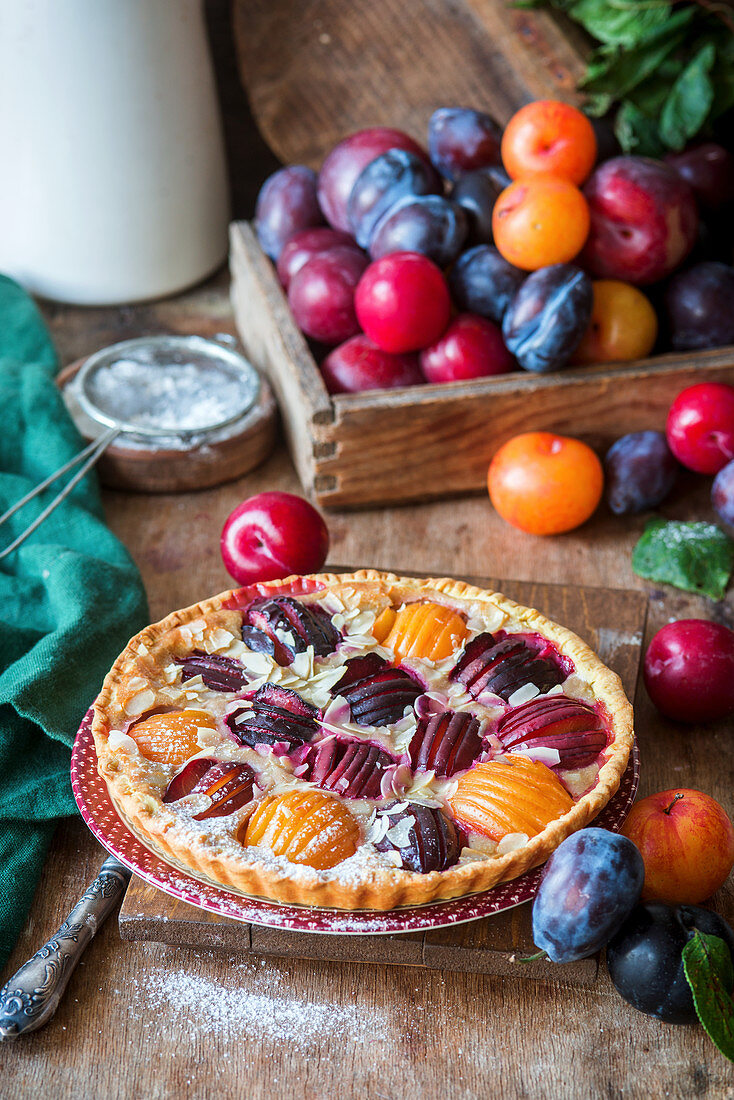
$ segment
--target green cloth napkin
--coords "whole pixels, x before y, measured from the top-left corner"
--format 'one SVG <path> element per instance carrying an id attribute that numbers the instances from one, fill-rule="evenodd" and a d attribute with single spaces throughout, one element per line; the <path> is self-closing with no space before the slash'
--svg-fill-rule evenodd
<path id="1" fill-rule="evenodd" d="M 79 724 L 98 691 L 104 675 L 129 638 L 149 620 L 142 580 L 128 553 L 105 525 L 95 474 L 85 477 L 67 499 L 16 552 L 0 562 L 0 968 L 4 965 L 26 917 L 57 819 L 76 812 L 69 778 L 70 749 Z M 16 283 L 0 275 L 0 514 L 80 450 L 84 444 L 70 419 L 53 379 L 58 365 L 49 335 L 34 303 Z M 64 481 L 59 481 L 0 528 L 0 547 L 6 545 L 36 517 Z"/>

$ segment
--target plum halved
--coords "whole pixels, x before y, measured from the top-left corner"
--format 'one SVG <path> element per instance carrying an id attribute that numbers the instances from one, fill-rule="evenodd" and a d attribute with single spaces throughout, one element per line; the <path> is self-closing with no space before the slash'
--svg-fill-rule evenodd
<path id="1" fill-rule="evenodd" d="M 239 743 L 254 747 L 258 745 L 272 746 L 283 744 L 288 751 L 310 740 L 318 729 L 319 711 L 294 691 L 272 683 L 266 683 L 259 688 L 249 703 L 230 712 L 224 721 Z"/>
<path id="2" fill-rule="evenodd" d="M 332 736 L 309 745 L 291 755 L 291 760 L 296 766 L 296 773 L 302 778 L 325 790 L 329 790 L 345 798 L 378 799 L 382 797 L 381 783 L 386 772 L 397 764 L 396 760 L 379 746 L 355 738 Z"/>
<path id="3" fill-rule="evenodd" d="M 386 807 L 389 817 L 390 829 L 374 843 L 378 851 L 399 851 L 403 868 L 419 873 L 426 873 L 445 870 L 457 862 L 461 851 L 461 839 L 456 824 L 439 809 L 416 803 L 409 803 L 395 814 L 389 813 L 393 805 Z M 388 835 L 396 826 L 403 835 L 398 841 Z M 399 828 L 412 817 L 413 821 L 406 829 Z"/>
<path id="4" fill-rule="evenodd" d="M 408 750 L 413 770 L 417 772 L 434 771 L 437 777 L 449 777 L 470 767 L 482 751 L 482 740 L 480 734 L 480 722 L 472 715 L 466 712 L 454 712 L 450 710 L 420 719 Z"/>
<path id="5" fill-rule="evenodd" d="M 214 691 L 233 692 L 241 690 L 248 681 L 246 671 L 238 661 L 224 655 L 208 654 L 200 650 L 195 650 L 183 657 L 174 657 L 173 661 L 182 668 L 182 682 L 186 681 L 199 674 L 206 687 Z"/>
<path id="6" fill-rule="evenodd" d="M 210 758 L 196 758 L 188 763 L 171 781 L 161 800 L 165 803 L 173 803 L 190 794 L 207 794 L 212 800 L 212 805 L 192 818 L 198 821 L 229 815 L 252 800 L 256 774 L 246 763 L 218 761 Z"/>
<path id="7" fill-rule="evenodd" d="M 542 694 L 564 681 L 567 674 L 553 657 L 540 656 L 540 644 L 536 647 L 523 637 L 509 634 L 498 640 L 489 631 L 478 635 L 468 642 L 449 676 L 451 680 L 460 682 L 475 699 L 484 692 L 494 694 L 507 701 L 519 688 L 527 684 L 534 684 Z"/>
<path id="8" fill-rule="evenodd" d="M 349 704 L 352 718 L 356 725 L 369 726 L 388 725 L 399 721 L 403 716 L 406 707 L 412 706 L 424 690 L 423 686 L 405 670 L 392 667 L 379 654 L 369 653 L 364 656 L 350 659 L 345 664 L 345 674 L 331 689 L 331 695 L 344 697 Z"/>
<path id="9" fill-rule="evenodd" d="M 594 762 L 607 745 L 608 735 L 603 720 L 593 708 L 578 700 L 561 695 L 553 695 L 540 699 L 535 699 L 513 709 L 501 717 L 497 725 L 496 734 L 503 748 L 508 751 L 531 750 L 535 748 L 551 748 L 559 751 L 560 763 L 554 766 L 566 769 L 582 768 Z"/>
<path id="10" fill-rule="evenodd" d="M 310 644 L 316 656 L 326 656 L 334 652 L 342 637 L 327 613 L 316 605 L 305 605 L 288 596 L 281 596 L 253 604 L 244 612 L 242 632 L 243 641 L 254 651 L 266 653 L 282 666 L 290 665 L 297 653 L 305 652 Z"/>

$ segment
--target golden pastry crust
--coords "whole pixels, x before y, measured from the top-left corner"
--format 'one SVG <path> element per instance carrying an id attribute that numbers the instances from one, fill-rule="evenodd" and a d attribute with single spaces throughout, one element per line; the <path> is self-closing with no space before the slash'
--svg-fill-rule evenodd
<path id="1" fill-rule="evenodd" d="M 281 902 L 349 909 L 388 909 L 461 896 L 491 888 L 543 863 L 565 837 L 588 824 L 615 794 L 626 767 L 634 739 L 632 709 L 619 679 L 576 634 L 502 595 L 449 578 L 414 579 L 367 569 L 349 574 L 318 574 L 303 578 L 292 578 L 224 593 L 174 613 L 135 636 L 111 668 L 95 704 L 92 728 L 100 771 L 117 806 L 136 832 L 178 865 L 231 889 Z M 124 735 L 110 741 L 110 732 L 129 726 L 132 717 L 156 707 L 172 657 L 186 655 L 203 623 L 209 632 L 221 629 L 237 636 L 242 626 L 241 609 L 254 599 L 283 594 L 323 597 L 328 593 L 355 593 L 360 605 L 376 610 L 426 598 L 459 610 L 483 622 L 490 632 L 503 619 L 547 638 L 575 665 L 576 675 L 586 682 L 606 711 L 612 736 L 592 790 L 580 797 L 571 810 L 519 848 L 504 854 L 457 864 L 444 871 L 421 874 L 394 867 L 363 864 L 346 876 L 252 858 L 238 857 L 231 844 L 221 844 L 221 833 L 212 834 L 207 822 L 183 824 L 169 806 L 160 801 L 166 775 L 156 784 L 155 770 L 125 750 Z M 231 831 L 235 833 L 245 814 L 236 815 Z"/>

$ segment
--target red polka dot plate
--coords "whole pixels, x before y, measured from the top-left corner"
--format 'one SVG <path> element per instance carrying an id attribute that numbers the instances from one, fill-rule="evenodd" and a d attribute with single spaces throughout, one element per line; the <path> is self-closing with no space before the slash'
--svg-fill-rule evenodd
<path id="1" fill-rule="evenodd" d="M 206 880 L 195 877 L 167 860 L 144 844 L 120 817 L 109 796 L 106 784 L 98 773 L 96 753 L 91 731 L 91 709 L 84 718 L 73 747 L 71 765 L 71 779 L 74 795 L 82 817 L 99 842 L 144 881 L 187 903 L 238 921 L 290 930 L 329 934 L 394 934 L 441 928 L 486 917 L 532 900 L 539 884 L 542 868 L 531 871 L 514 880 L 484 892 L 446 901 L 385 911 L 351 911 L 280 904 L 255 897 L 238 894 Z M 596 825 L 615 831 L 620 829 L 634 801 L 639 781 L 639 756 L 636 743 L 627 768 L 617 792 L 595 821 Z"/>

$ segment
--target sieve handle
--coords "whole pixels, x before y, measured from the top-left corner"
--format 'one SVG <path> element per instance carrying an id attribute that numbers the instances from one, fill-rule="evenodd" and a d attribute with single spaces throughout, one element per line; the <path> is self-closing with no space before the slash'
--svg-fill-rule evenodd
<path id="1" fill-rule="evenodd" d="M 82 466 L 64 488 L 36 518 L 11 544 L 0 551 L 0 561 L 20 546 L 45 520 L 62 502 L 91 468 L 95 465 L 107 448 L 120 433 L 121 429 L 111 428 L 58 469 L 16 503 L 0 517 L 0 526 L 55 481 L 81 462 Z"/>

